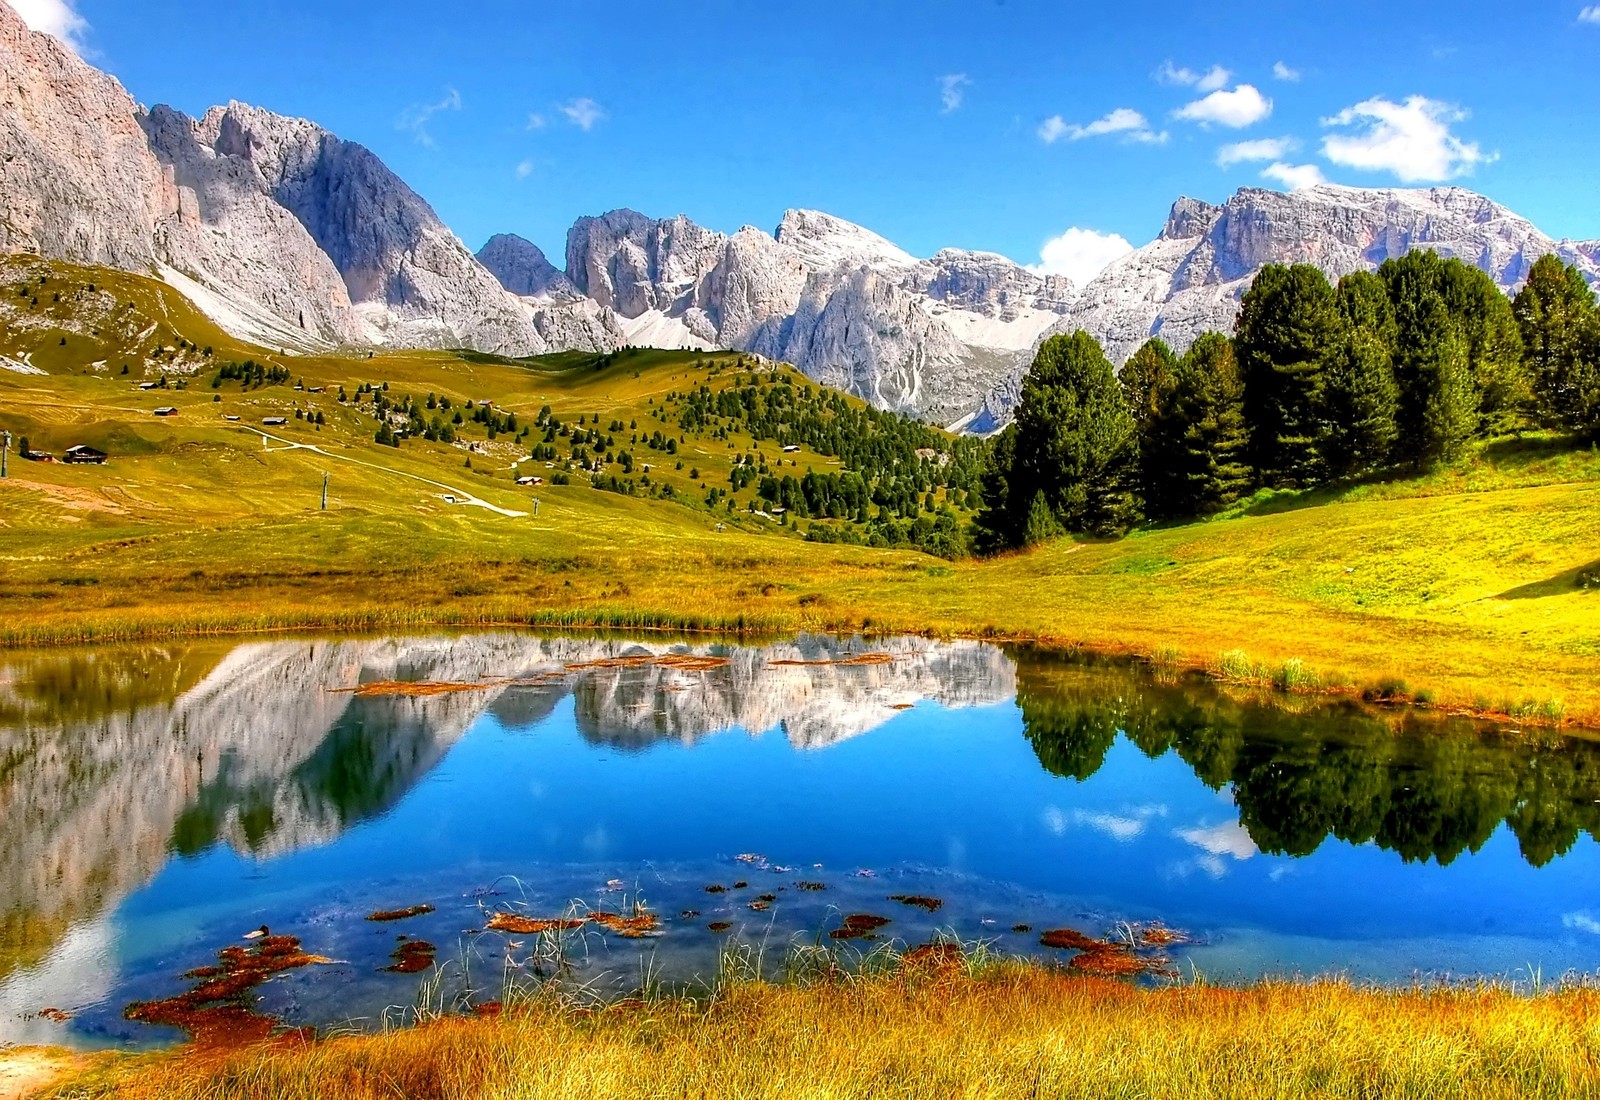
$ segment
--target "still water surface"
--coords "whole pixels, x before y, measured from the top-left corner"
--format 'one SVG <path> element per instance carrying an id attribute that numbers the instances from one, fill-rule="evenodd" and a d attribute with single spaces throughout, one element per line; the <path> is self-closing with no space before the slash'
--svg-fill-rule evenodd
<path id="1" fill-rule="evenodd" d="M 300 937 L 306 950 L 338 961 L 281 975 L 260 989 L 262 1007 L 292 1024 L 369 1027 L 404 1015 L 425 976 L 384 972 L 400 934 L 437 944 L 446 993 L 468 987 L 487 997 L 534 970 L 529 938 L 481 931 L 495 910 L 554 918 L 574 904 L 625 912 L 638 899 L 663 918 L 661 936 L 635 941 L 589 931 L 574 939 L 574 978 L 618 993 L 638 986 L 646 967 L 671 982 L 708 977 L 729 939 L 766 945 L 773 960 L 792 942 L 814 943 L 850 912 L 890 918 L 879 938 L 915 945 L 941 932 L 1044 958 L 1039 931 L 1069 926 L 1095 936 L 1158 920 L 1193 939 L 1169 952 L 1174 970 L 1215 980 L 1333 972 L 1392 982 L 1435 976 L 1593 973 L 1600 969 L 1600 743 L 1321 702 L 1232 699 L 1206 683 L 1158 684 L 1141 670 L 977 643 L 809 638 L 763 647 L 501 635 L 143 647 L 0 657 L 0 1042 L 163 1043 L 178 1033 L 123 1018 L 128 1003 L 181 992 L 181 975 L 258 926 Z M 428 903 L 434 912 L 389 925 L 366 921 L 368 912 Z M 933 914 L 888 900 L 896 893 L 940 898 Z M 436 694 L 404 694 L 397 682 L 448 685 Z"/>

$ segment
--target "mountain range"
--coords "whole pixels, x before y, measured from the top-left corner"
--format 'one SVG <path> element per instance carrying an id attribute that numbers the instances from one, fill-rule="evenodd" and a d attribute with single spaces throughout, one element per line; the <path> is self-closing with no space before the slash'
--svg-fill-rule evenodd
<path id="1" fill-rule="evenodd" d="M 568 349 L 608 351 L 624 345 L 735 349 L 793 363 L 811 377 L 877 404 L 971 431 L 990 431 L 1006 422 L 1033 350 L 1052 333 L 1086 329 L 1120 362 L 1152 334 L 1181 349 L 1203 330 L 1229 328 L 1248 282 L 1265 262 L 1310 262 L 1337 276 L 1425 246 L 1479 265 L 1510 291 L 1539 256 L 1555 252 L 1600 284 L 1600 242 L 1557 241 L 1506 208 L 1462 188 L 1372 189 L 1321 186 L 1287 193 L 1245 188 L 1220 206 L 1182 197 L 1154 242 L 1117 260 L 1083 288 L 992 253 L 947 249 L 920 259 L 866 229 L 819 211 L 790 210 L 772 233 L 748 226 L 729 236 L 680 217 L 659 220 L 626 209 L 578 219 L 569 232 L 560 270 L 532 243 L 510 234 L 495 236 L 474 256 L 425 201 L 369 150 L 313 124 L 235 102 L 195 119 L 163 105 L 146 110 L 116 81 L 46 35 L 34 33 L 0 0 L 0 250 L 157 275 L 234 335 L 284 350 L 309 351 L 348 346 L 461 347 L 516 357 Z"/>

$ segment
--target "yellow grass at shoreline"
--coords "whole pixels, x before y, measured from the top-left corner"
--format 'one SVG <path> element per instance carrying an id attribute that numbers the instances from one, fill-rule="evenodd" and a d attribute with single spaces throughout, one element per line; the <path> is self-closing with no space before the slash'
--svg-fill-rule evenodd
<path id="1" fill-rule="evenodd" d="M 453 1018 L 377 1036 L 249 1048 L 221 1055 L 190 1052 L 115 1058 L 63 1085 L 52 1097 L 206 1098 L 518 1098 L 603 1100 L 609 1097 L 1128 1097 L 1248 1100 L 1257 1097 L 1578 1097 L 1600 1095 L 1600 992 L 1580 988 L 1522 996 L 1502 988 L 1384 990 L 1328 981 L 1221 988 L 1187 985 L 1155 990 L 1008 962 L 977 970 L 903 971 L 796 986 L 735 983 L 708 1004 L 668 998 L 584 1011 L 543 999 L 493 1019 Z"/>

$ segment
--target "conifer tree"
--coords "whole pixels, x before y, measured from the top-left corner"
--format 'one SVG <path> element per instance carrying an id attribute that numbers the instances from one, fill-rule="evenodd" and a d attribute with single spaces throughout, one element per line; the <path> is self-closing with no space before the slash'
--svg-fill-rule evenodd
<path id="1" fill-rule="evenodd" d="M 1149 516 L 1163 519 L 1182 514 L 1181 489 L 1175 474 L 1181 430 L 1171 415 L 1178 357 L 1161 338 L 1152 338 L 1140 347 L 1122 368 L 1119 378 L 1125 400 L 1138 437 L 1138 466 L 1137 481 L 1142 511 Z M 1175 425 L 1179 439 L 1174 438 Z"/>
<path id="2" fill-rule="evenodd" d="M 1044 342 L 1024 380 L 1011 437 L 997 445 L 992 468 L 984 481 L 985 511 L 980 517 L 985 543 L 1015 546 L 1024 544 L 1039 495 L 1057 523 L 1067 531 L 1104 535 L 1121 534 L 1138 519 L 1131 488 L 1137 457 L 1137 436 L 1114 370 L 1095 338 L 1080 330 L 1070 336 L 1058 335 Z"/>
<path id="3" fill-rule="evenodd" d="M 1486 436 L 1504 433 L 1522 425 L 1532 397 L 1524 361 L 1522 338 L 1510 300 L 1487 273 L 1452 256 L 1441 263 L 1439 288 L 1456 329 L 1463 337 L 1478 416 L 1474 434 Z"/>
<path id="4" fill-rule="evenodd" d="M 1545 424 L 1587 432 L 1600 430 L 1600 350 L 1597 346 L 1595 296 L 1577 269 L 1550 254 L 1535 262 L 1525 285 L 1514 300 L 1513 309 L 1523 340 L 1525 361 L 1540 418 Z"/>
<path id="5" fill-rule="evenodd" d="M 1173 433 L 1179 444 L 1179 470 L 1187 514 L 1206 515 L 1228 507 L 1250 489 L 1251 473 L 1245 454 L 1249 436 L 1244 413 L 1244 389 L 1232 342 L 1224 334 L 1212 332 L 1200 335 L 1178 365 L 1173 418 L 1181 428 L 1181 434 Z"/>
<path id="6" fill-rule="evenodd" d="M 1328 458 L 1330 475 L 1344 479 L 1368 474 L 1387 465 L 1396 443 L 1399 391 L 1394 377 L 1391 348 L 1373 327 L 1358 325 L 1350 327 L 1338 352 L 1330 362 L 1325 396 L 1326 410 L 1324 418 L 1326 437 L 1323 452 Z"/>
<path id="7" fill-rule="evenodd" d="M 1154 336 L 1139 347 L 1122 367 L 1119 378 L 1128 408 L 1138 431 L 1142 434 L 1159 414 L 1172 389 L 1178 357 L 1164 340 Z"/>
<path id="8" fill-rule="evenodd" d="M 1383 279 L 1373 272 L 1359 271 L 1345 276 L 1339 282 L 1336 289 L 1338 309 L 1348 326 L 1367 329 L 1392 349 L 1396 336 L 1396 324 L 1388 287 Z"/>
<path id="9" fill-rule="evenodd" d="M 1468 342 L 1459 329 L 1442 292 L 1444 261 L 1432 250 L 1412 252 L 1396 260 L 1385 261 L 1378 272 L 1389 288 L 1396 324 L 1393 366 L 1400 397 L 1397 416 L 1398 431 L 1395 458 L 1420 470 L 1454 458 L 1478 427 L 1479 399 L 1471 373 Z"/>
<path id="10" fill-rule="evenodd" d="M 1248 456 L 1261 484 L 1275 486 L 1313 485 L 1322 476 L 1323 462 L 1318 448 L 1326 356 L 1338 345 L 1344 324 L 1336 306 L 1334 290 L 1318 267 L 1299 263 L 1291 267 L 1267 264 L 1259 273 L 1243 299 L 1236 329 L 1235 350 L 1244 382 L 1246 417 L 1252 431 Z"/>

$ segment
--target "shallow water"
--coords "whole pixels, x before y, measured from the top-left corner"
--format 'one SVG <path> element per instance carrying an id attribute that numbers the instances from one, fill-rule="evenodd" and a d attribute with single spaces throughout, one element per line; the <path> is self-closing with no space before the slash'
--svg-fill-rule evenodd
<path id="1" fill-rule="evenodd" d="M 1339 704 L 1228 698 L 1209 684 L 1157 685 L 1141 670 L 973 643 L 809 638 L 763 648 L 503 635 L 155 646 L 0 657 L 0 1042 L 163 1043 L 179 1033 L 123 1018 L 127 1004 L 182 992 L 182 975 L 262 924 L 335 962 L 280 974 L 259 989 L 260 1007 L 292 1025 L 368 1027 L 407 1016 L 428 976 L 384 972 L 401 935 L 432 941 L 445 971 L 437 995 L 488 998 L 540 971 L 539 937 L 483 931 L 497 910 L 541 917 L 643 904 L 662 918 L 661 936 L 634 941 L 589 926 L 565 938 L 570 979 L 620 994 L 651 976 L 671 983 L 710 978 L 729 939 L 761 946 L 770 967 L 795 943 L 818 943 L 851 912 L 890 918 L 876 943 L 918 944 L 941 932 L 1022 954 L 1068 958 L 1039 945 L 1040 931 L 1068 926 L 1098 937 L 1157 920 L 1192 938 L 1168 951 L 1170 969 L 1215 980 L 1336 972 L 1385 981 L 1470 975 L 1550 978 L 1600 969 L 1600 869 L 1592 836 L 1600 817 L 1600 744 Z M 390 924 L 366 921 L 367 913 L 428 903 L 435 911 Z M 888 900 L 896 893 L 939 898 L 934 913 Z M 448 685 L 408 695 L 395 682 Z"/>

